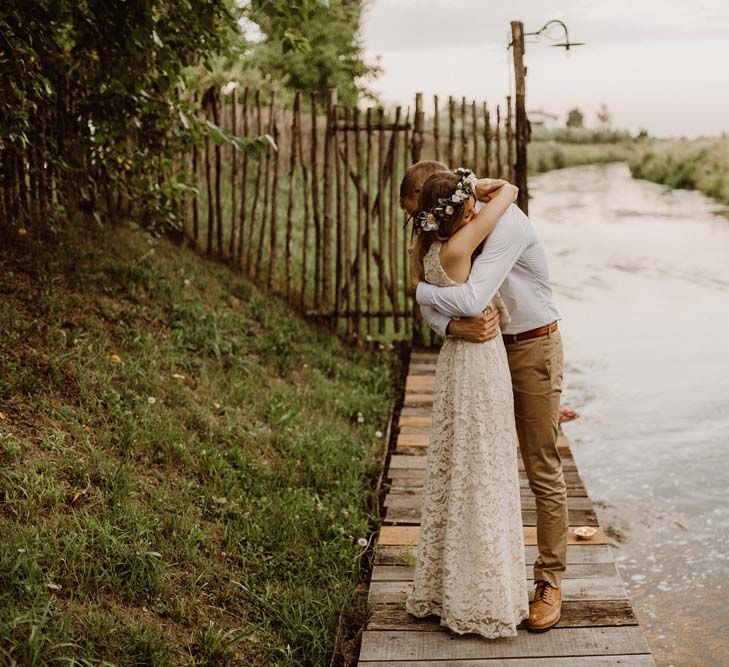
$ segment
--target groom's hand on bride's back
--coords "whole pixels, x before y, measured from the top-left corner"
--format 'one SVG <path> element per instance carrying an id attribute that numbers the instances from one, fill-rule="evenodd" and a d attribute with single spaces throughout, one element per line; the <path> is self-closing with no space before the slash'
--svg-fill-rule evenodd
<path id="1" fill-rule="evenodd" d="M 500 319 L 499 311 L 496 309 L 474 317 L 465 317 L 458 319 L 450 319 L 447 329 L 447 334 L 455 337 L 464 339 L 470 342 L 479 343 L 485 342 L 494 338 L 501 333 L 499 325 Z"/>

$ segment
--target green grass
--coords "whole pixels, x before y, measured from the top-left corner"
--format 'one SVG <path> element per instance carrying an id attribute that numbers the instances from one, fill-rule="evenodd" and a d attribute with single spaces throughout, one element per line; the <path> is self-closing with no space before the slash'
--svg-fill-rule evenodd
<path id="1" fill-rule="evenodd" d="M 637 152 L 636 143 L 618 143 L 614 142 L 593 144 L 587 143 L 565 143 L 557 141 L 532 141 L 528 147 L 528 168 L 529 174 L 535 174 L 563 168 L 589 164 L 594 164 L 629 160 Z"/>
<path id="2" fill-rule="evenodd" d="M 725 136 L 693 140 L 672 140 L 655 142 L 630 160 L 629 165 L 633 176 L 677 188 L 696 189 L 712 197 L 725 204 L 729 204 L 729 138 Z"/>
<path id="3" fill-rule="evenodd" d="M 0 248 L 0 459 L 0 664 L 39 665 L 328 665 L 341 611 L 347 638 L 355 632 L 367 613 L 356 589 L 366 567 L 357 539 L 368 536 L 376 520 L 372 495 L 384 441 L 376 433 L 384 430 L 393 393 L 394 354 L 372 354 L 345 347 L 328 333 L 298 319 L 283 302 L 263 296 L 244 279 L 179 247 L 127 228 L 83 229 L 73 226 L 52 244 L 39 244 L 31 232 Z"/>
<path id="4" fill-rule="evenodd" d="M 273 181 L 271 177 L 269 201 L 265 203 L 265 176 L 261 177 L 255 216 L 252 217 L 256 177 L 259 167 L 259 159 L 249 159 L 244 254 L 251 259 L 250 277 L 256 284 L 267 288 L 270 273 L 273 291 L 284 295 L 286 263 L 285 249 L 289 191 L 291 187 L 286 159 L 281 160 L 276 181 L 277 201 L 275 221 L 276 234 L 275 255 L 271 249 L 271 220 Z M 410 284 L 406 263 L 406 251 L 410 238 L 410 228 L 403 229 L 404 215 L 397 205 L 395 215 L 391 219 L 392 182 L 385 187 L 385 236 L 380 234 L 378 217 L 372 212 L 371 256 L 369 270 L 369 281 L 372 285 L 371 302 L 367 303 L 367 265 L 364 260 L 359 264 L 360 285 L 360 310 L 376 312 L 392 308 L 389 292 L 385 289 L 384 299 L 380 303 L 380 285 L 390 285 L 392 262 L 395 267 L 395 302 L 399 313 L 412 312 L 411 295 L 404 288 Z M 301 171 L 298 167 L 293 183 L 294 192 L 291 227 L 291 258 L 289 263 L 293 292 L 298 299 L 303 290 L 306 309 L 314 310 L 316 236 L 310 182 L 308 231 L 306 235 L 306 274 L 302 273 L 306 221 L 304 199 L 304 186 Z M 232 226 L 231 220 L 232 206 L 231 165 L 229 153 L 224 150 L 220 183 L 224 255 L 228 250 Z M 380 328 L 379 319 L 363 319 L 357 334 L 360 339 L 370 336 L 382 340 L 404 339 L 410 336 L 404 324 L 395 331 L 391 317 Z M 357 192 L 350 178 L 347 182 L 349 207 L 349 262 L 359 253 L 356 234 Z M 199 247 L 206 251 L 208 243 L 208 194 L 205 179 L 201 178 L 198 184 L 200 221 Z M 335 190 L 333 194 L 332 211 L 334 227 L 331 231 L 331 257 L 329 271 L 331 286 L 330 308 L 320 305 L 320 310 L 329 310 L 334 306 L 336 275 L 337 203 Z M 372 156 L 370 179 L 371 207 L 378 189 L 377 154 Z M 319 172 L 318 201 L 322 231 L 324 226 L 323 211 L 324 190 L 322 174 Z M 237 217 L 240 213 L 242 181 L 242 168 L 239 163 L 236 196 Z M 399 193 L 399 185 L 405 166 L 400 163 L 394 181 L 395 198 Z M 349 283 L 350 307 L 357 310 L 354 280 Z M 344 194 L 342 194 L 342 254 L 345 254 Z M 383 257 L 385 270 L 381 272 L 376 258 Z M 366 216 L 363 210 L 361 216 L 362 231 L 366 226 Z M 341 191 L 345 192 L 345 178 L 342 170 Z M 217 254 L 217 239 L 213 236 L 213 252 Z M 394 238 L 394 257 L 391 256 L 391 234 Z M 340 333 L 344 333 L 344 323 L 340 321 Z M 347 307 L 343 298 L 341 306 L 343 311 Z M 252 243 L 247 243 L 252 228 Z"/>

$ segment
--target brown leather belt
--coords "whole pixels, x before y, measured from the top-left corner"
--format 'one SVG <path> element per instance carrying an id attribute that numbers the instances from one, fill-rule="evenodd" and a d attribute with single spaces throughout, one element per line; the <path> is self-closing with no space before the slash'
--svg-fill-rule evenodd
<path id="1" fill-rule="evenodd" d="M 505 343 L 508 344 L 536 338 L 550 334 L 558 330 L 558 323 L 555 321 L 554 323 L 516 334 L 502 334 Z"/>

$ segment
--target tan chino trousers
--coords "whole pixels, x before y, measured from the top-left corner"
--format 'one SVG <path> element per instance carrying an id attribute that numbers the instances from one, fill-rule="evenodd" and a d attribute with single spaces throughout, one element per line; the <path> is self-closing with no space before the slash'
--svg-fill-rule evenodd
<path id="1" fill-rule="evenodd" d="M 564 369 L 562 339 L 559 330 L 547 335 L 514 343 L 505 343 L 512 379 L 517 433 L 526 474 L 536 501 L 538 556 L 534 564 L 534 581 L 544 580 L 559 588 L 567 562 L 566 558 L 568 525 L 567 494 L 557 442 L 559 423 L 559 409 Z"/>

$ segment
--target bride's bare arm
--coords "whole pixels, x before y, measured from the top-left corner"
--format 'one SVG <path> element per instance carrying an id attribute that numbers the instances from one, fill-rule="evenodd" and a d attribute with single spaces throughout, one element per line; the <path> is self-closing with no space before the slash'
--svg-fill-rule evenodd
<path id="1" fill-rule="evenodd" d="M 490 199 L 475 215 L 473 219 L 458 230 L 446 243 L 447 253 L 451 258 L 455 255 L 462 256 L 470 256 L 478 246 L 493 230 L 499 220 L 513 202 L 517 200 L 518 188 L 512 184 L 505 181 L 497 181 L 494 185 L 501 183 L 497 190 L 490 192 Z"/>

